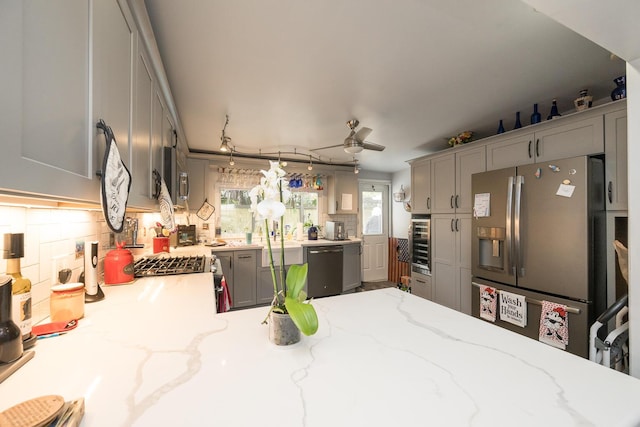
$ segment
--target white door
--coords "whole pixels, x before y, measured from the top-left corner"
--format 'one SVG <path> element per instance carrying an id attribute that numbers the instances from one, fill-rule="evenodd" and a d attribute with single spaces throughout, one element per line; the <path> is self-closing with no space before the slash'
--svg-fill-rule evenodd
<path id="1" fill-rule="evenodd" d="M 361 233 L 363 240 L 363 256 L 362 261 L 363 281 L 382 281 L 387 280 L 388 274 L 389 194 L 389 184 L 361 182 L 359 186 L 361 222 L 362 228 Z"/>

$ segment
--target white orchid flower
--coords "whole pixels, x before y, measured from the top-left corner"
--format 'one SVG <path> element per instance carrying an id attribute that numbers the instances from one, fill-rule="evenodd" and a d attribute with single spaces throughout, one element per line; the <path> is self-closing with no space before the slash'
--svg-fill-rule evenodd
<path id="1" fill-rule="evenodd" d="M 257 204 L 256 211 L 259 219 L 265 219 L 273 221 L 277 221 L 285 214 L 286 208 L 284 204 L 278 201 L 265 199 Z"/>

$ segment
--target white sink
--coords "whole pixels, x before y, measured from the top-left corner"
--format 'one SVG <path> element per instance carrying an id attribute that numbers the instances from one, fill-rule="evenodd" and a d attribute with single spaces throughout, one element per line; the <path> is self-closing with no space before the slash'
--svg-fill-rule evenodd
<path id="1" fill-rule="evenodd" d="M 302 264 L 303 260 L 303 251 L 302 247 L 298 244 L 289 246 L 285 243 L 284 253 L 285 259 L 285 265 L 298 264 Z M 276 266 L 280 265 L 281 246 L 280 248 L 279 242 L 277 245 L 273 245 L 272 248 L 274 264 Z M 262 250 L 262 267 L 269 267 L 269 253 L 265 243 L 265 245 Z"/>

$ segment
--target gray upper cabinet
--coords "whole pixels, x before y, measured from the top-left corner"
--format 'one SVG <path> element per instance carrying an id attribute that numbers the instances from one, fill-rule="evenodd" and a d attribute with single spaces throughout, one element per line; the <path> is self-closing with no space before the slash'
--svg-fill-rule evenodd
<path id="1" fill-rule="evenodd" d="M 343 172 L 339 171 L 327 177 L 328 199 L 328 214 L 356 214 L 358 211 L 358 181 L 353 172 Z"/>
<path id="2" fill-rule="evenodd" d="M 22 1 L 5 1 L 2 6 L 3 24 L 0 29 L 0 50 L 3 56 L 3 76 L 0 80 L 1 97 L 0 126 L 3 137 L 3 154 L 0 158 L 0 181 L 5 189 L 34 192 L 62 197 L 71 197 L 98 202 L 99 188 L 91 156 L 94 128 L 90 122 L 91 92 L 89 73 L 91 55 L 89 42 L 90 14 L 89 2 L 41 1 L 26 0 Z"/>
<path id="3" fill-rule="evenodd" d="M 624 108 L 605 115 L 605 148 L 606 170 L 607 200 L 607 210 L 627 210 L 628 205 L 627 190 L 628 192 L 627 171 L 627 115 L 626 108 Z"/>
<path id="4" fill-rule="evenodd" d="M 158 203 L 151 198 L 154 188 L 151 177 L 153 167 L 161 173 L 165 123 L 168 112 L 152 63 L 147 55 L 127 0 L 86 0 L 66 1 L 8 0 L 2 4 L 3 24 L 0 29 L 0 50 L 3 56 L 3 77 L 0 81 L 0 130 L 3 136 L 3 155 L 0 159 L 1 190 L 95 203 L 100 203 L 100 180 L 96 173 L 101 169 L 106 145 L 104 134 L 95 127 L 101 118 L 113 131 L 121 158 L 132 174 L 132 187 L 128 206 L 154 209 Z"/>
<path id="5" fill-rule="evenodd" d="M 189 209 L 192 211 L 197 211 L 202 205 L 207 195 L 207 183 L 209 160 L 203 159 L 187 158 L 187 168 L 189 187 L 189 195 L 188 199 Z"/>
<path id="6" fill-rule="evenodd" d="M 471 174 L 486 171 L 486 162 L 485 145 L 471 147 L 466 147 L 457 152 L 431 157 L 431 194 L 432 202 L 431 213 L 470 213 L 472 209 L 471 190 Z"/>
<path id="7" fill-rule="evenodd" d="M 426 214 L 430 213 L 431 205 L 431 160 L 427 159 L 420 159 L 411 163 L 411 212 L 418 214 Z"/>
<path id="8" fill-rule="evenodd" d="M 496 138 L 494 142 L 487 144 L 487 170 L 492 170 L 544 161 L 548 161 L 583 155 L 599 154 L 604 152 L 604 128 L 602 111 L 594 110 L 564 118 L 555 119 L 532 127 Z"/>
<path id="9" fill-rule="evenodd" d="M 120 155 L 126 166 L 131 170 L 131 125 L 132 95 L 131 90 L 133 75 L 133 50 L 135 45 L 136 33 L 132 18 L 128 9 L 121 7 L 118 2 L 111 0 L 100 0 L 93 3 L 94 15 L 100 19 L 93 19 L 94 30 L 93 35 L 93 78 L 94 82 L 93 103 L 94 107 L 92 125 L 102 119 L 110 126 L 116 139 Z M 97 166 L 101 169 L 105 148 L 104 135 L 97 135 L 97 141 L 95 147 Z"/>
<path id="10" fill-rule="evenodd" d="M 152 110 L 154 95 L 152 71 L 144 49 L 139 48 L 136 55 L 135 78 L 133 137 L 132 155 L 133 163 L 131 171 L 132 175 L 132 185 L 130 199 L 130 204 L 137 205 L 145 205 L 152 195 L 152 160 L 150 155 L 151 149 Z"/>

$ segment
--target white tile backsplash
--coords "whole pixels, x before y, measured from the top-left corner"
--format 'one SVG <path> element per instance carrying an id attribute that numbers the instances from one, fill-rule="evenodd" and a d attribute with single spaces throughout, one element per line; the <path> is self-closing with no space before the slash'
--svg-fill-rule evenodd
<path id="1" fill-rule="evenodd" d="M 99 240 L 108 244 L 108 229 L 100 212 L 83 210 L 49 209 L 7 206 L 0 205 L 0 234 L 9 233 L 25 233 L 24 247 L 25 255 L 21 261 L 22 274 L 32 282 L 33 319 L 34 325 L 49 316 L 49 298 L 51 285 L 55 283 L 57 275 L 54 271 L 54 257 L 66 256 L 65 263 L 72 271 L 71 281 L 77 281 L 84 268 L 83 257 L 75 258 L 76 241 L 86 241 Z M 4 274 L 6 270 L 6 260 L 0 258 L 0 272 Z M 107 250 L 100 250 L 100 273 L 102 270 L 103 260 Z M 106 228 L 106 237 L 103 236 Z M 4 244 L 2 239 L 0 245 Z"/>

